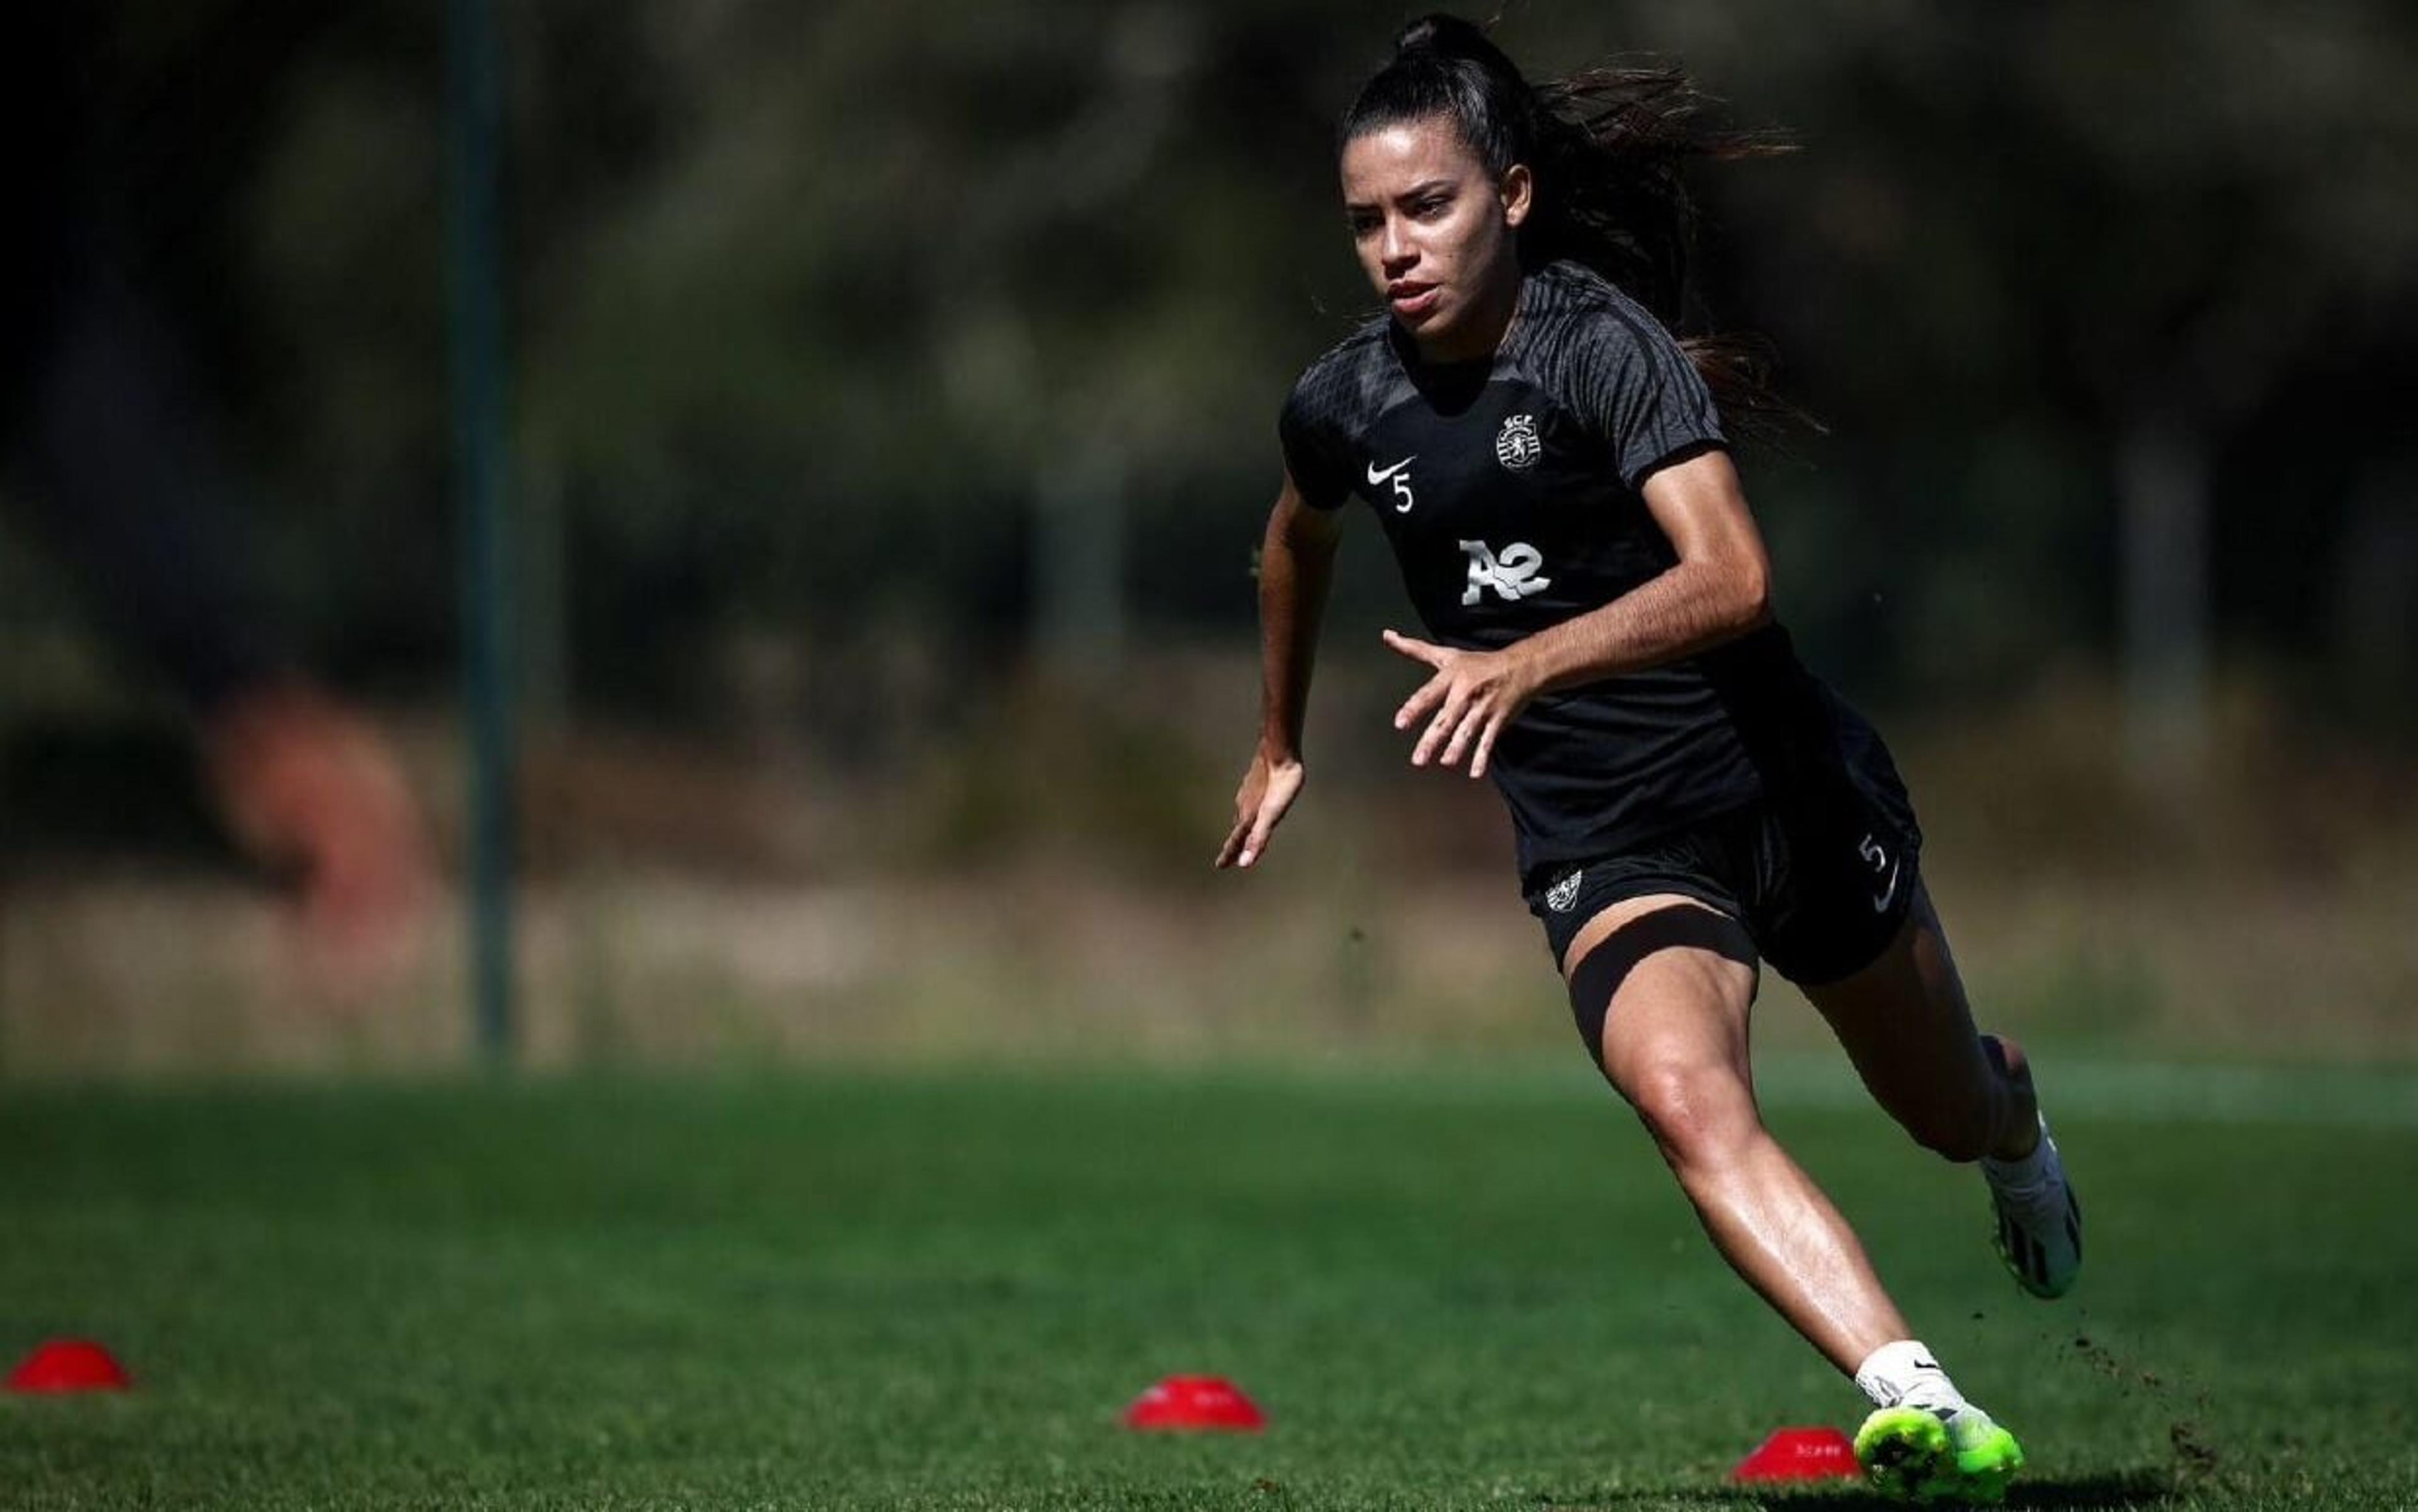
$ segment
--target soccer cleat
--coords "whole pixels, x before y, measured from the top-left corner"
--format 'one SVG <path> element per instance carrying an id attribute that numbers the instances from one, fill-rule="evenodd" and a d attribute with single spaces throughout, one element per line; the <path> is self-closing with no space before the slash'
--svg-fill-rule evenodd
<path id="1" fill-rule="evenodd" d="M 1869 1415 L 1853 1441 L 1856 1457 L 1872 1485 L 1882 1493 L 1898 1500 L 1926 1503 L 1997 1504 L 2024 1462 L 2023 1451 L 2012 1434 L 1968 1403 L 1944 1418 L 1929 1409 L 1907 1406 L 1879 1409 Z"/>
<path id="2" fill-rule="evenodd" d="M 2024 1291 L 2045 1300 L 2064 1295 L 2074 1285 L 2082 1261 L 2082 1219 L 2079 1206 L 2043 1118 L 2040 1124 L 2040 1159 L 2022 1163 L 2035 1168 L 2028 1181 L 2018 1182 L 1997 1162 L 1984 1160 L 1982 1167 L 1996 1215 L 1995 1248 Z"/>

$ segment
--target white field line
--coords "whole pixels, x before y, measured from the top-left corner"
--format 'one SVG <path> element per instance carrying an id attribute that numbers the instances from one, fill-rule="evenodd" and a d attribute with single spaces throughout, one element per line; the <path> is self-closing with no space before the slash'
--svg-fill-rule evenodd
<path id="1" fill-rule="evenodd" d="M 2199 1066 L 2091 1059 L 2063 1060 L 2049 1052 L 2034 1061 L 2044 1105 L 2053 1121 L 2061 1118 L 2159 1123 L 2265 1123 L 2343 1128 L 2418 1129 L 2418 1074 L 2347 1067 L 2280 1067 Z M 1869 1105 L 1869 1097 L 1843 1058 L 1798 1053 L 1758 1057 L 1756 1078 L 1759 1096 L 1768 1106 L 1830 1107 Z"/>
<path id="2" fill-rule="evenodd" d="M 2266 1124 L 2349 1129 L 2418 1130 L 2418 1071 L 2345 1066 L 2200 1066 L 2091 1057 L 2065 1057 L 2047 1046 L 2035 1051 L 2035 1064 L 2050 1118 L 2165 1124 Z M 1480 1058 L 1461 1072 L 1416 1060 L 1373 1064 L 1366 1058 L 1265 1067 L 1260 1074 L 1313 1086 L 1327 1095 L 1411 1095 L 1441 1107 L 1513 1100 L 1556 1103 L 1610 1093 L 1576 1051 L 1570 1055 Z M 1851 1109 L 1875 1107 L 1842 1052 L 1791 1051 L 1759 1052 L 1754 1062 L 1758 1098 L 1770 1108 Z"/>

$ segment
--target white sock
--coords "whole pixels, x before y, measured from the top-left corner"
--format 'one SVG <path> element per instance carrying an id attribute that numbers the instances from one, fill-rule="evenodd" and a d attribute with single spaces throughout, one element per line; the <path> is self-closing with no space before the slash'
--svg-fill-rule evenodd
<path id="1" fill-rule="evenodd" d="M 1890 1342 L 1873 1352 L 1856 1371 L 1855 1382 L 1878 1409 L 1910 1405 L 1948 1417 L 1968 1406 L 1964 1397 L 1936 1362 L 1928 1347 L 1915 1339 Z"/>
<path id="2" fill-rule="evenodd" d="M 1993 1185 L 2004 1191 L 2022 1192 L 2036 1190 L 2046 1184 L 2057 1153 L 2043 1116 L 2039 1116 L 2039 1138 L 2033 1150 L 2026 1156 L 2009 1162 L 1985 1155 L 1982 1162 L 1985 1174 Z"/>

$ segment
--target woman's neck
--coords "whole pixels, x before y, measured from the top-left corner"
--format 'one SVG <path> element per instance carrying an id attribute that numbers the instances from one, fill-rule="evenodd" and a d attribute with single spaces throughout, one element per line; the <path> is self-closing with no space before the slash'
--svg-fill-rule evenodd
<path id="1" fill-rule="evenodd" d="M 1472 306 L 1465 320 L 1432 344 L 1414 337 L 1414 345 L 1423 362 L 1441 366 L 1490 359 L 1499 348 L 1515 322 L 1525 280 L 1515 262 L 1509 267 L 1507 276 L 1492 281 L 1483 298 Z"/>

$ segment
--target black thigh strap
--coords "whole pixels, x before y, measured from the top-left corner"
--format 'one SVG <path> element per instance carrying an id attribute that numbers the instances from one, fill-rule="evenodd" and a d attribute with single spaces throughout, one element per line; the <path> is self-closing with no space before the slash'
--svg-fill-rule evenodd
<path id="1" fill-rule="evenodd" d="M 1604 1027 L 1613 998 L 1632 970 L 1651 954 L 1669 948 L 1699 948 L 1752 968 L 1757 964 L 1756 952 L 1743 926 L 1726 915 L 1704 907 L 1675 903 L 1638 916 L 1596 943 L 1569 973 L 1568 986 L 1576 1024 L 1598 1068 L 1602 1066 Z"/>

